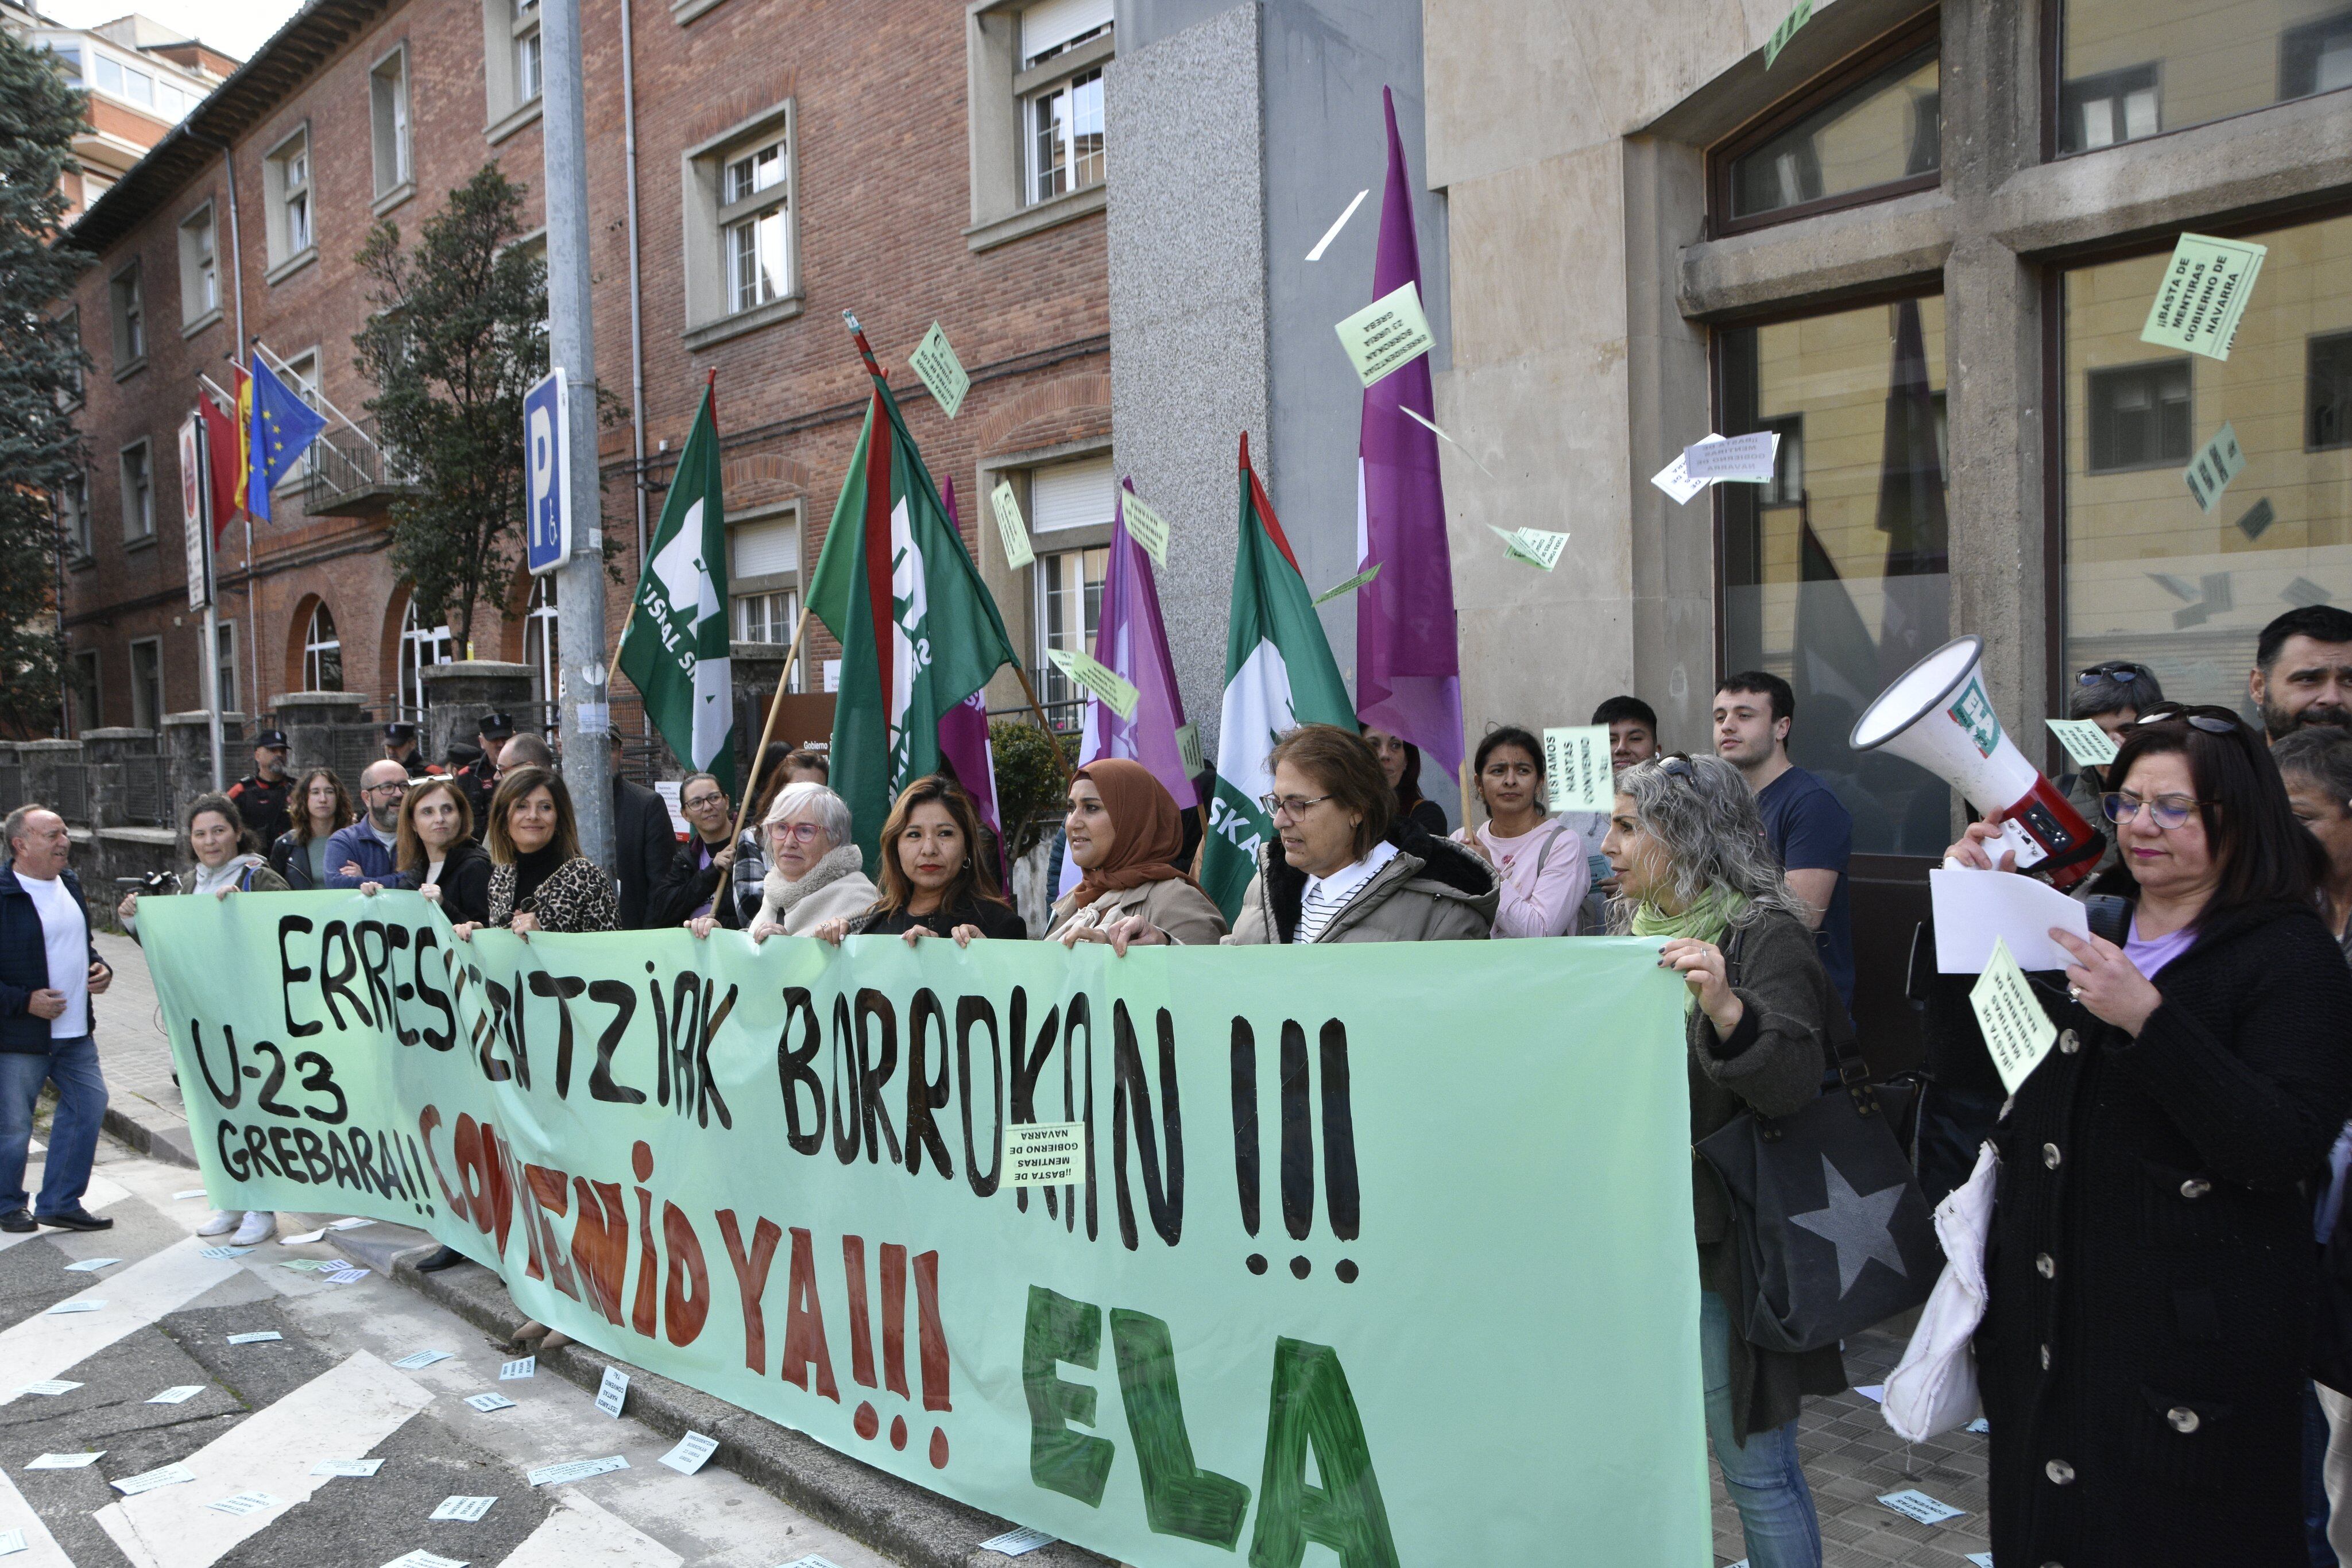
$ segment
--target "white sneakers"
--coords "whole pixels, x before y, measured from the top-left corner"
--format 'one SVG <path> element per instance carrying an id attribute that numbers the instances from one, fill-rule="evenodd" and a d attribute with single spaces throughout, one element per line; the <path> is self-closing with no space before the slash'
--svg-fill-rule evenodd
<path id="1" fill-rule="evenodd" d="M 196 1234 L 206 1238 L 223 1235 L 239 1225 L 242 1217 L 241 1213 L 215 1210 L 197 1228 Z"/>
<path id="2" fill-rule="evenodd" d="M 247 1211 L 232 1239 L 236 1246 L 252 1246 L 271 1236 L 276 1228 L 275 1213 L 268 1211 Z"/>

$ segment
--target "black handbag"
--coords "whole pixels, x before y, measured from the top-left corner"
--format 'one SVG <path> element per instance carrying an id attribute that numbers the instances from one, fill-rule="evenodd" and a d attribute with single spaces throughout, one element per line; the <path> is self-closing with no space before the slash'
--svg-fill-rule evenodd
<path id="1" fill-rule="evenodd" d="M 1850 1031 L 1832 1029 L 1839 1082 L 1794 1114 L 1778 1119 L 1746 1111 L 1696 1145 L 1695 1154 L 1716 1174 L 1728 1197 L 1740 1296 L 1732 1305 L 1739 1331 L 1749 1344 L 1790 1354 L 1822 1348 L 1925 1302 L 1944 1263 L 1931 1214 L 1884 1102 Z M 1738 985 L 1740 933 L 1734 933 L 1726 950 L 1727 982 Z"/>

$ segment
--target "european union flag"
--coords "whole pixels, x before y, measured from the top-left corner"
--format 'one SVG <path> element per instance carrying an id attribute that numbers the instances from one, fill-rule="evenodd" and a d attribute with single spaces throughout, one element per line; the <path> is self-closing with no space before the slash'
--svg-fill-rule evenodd
<path id="1" fill-rule="evenodd" d="M 312 409 L 256 355 L 251 365 L 252 413 L 249 439 L 251 463 L 247 503 L 252 517 L 269 520 L 272 487 L 287 475 L 325 427 L 325 419 Z"/>

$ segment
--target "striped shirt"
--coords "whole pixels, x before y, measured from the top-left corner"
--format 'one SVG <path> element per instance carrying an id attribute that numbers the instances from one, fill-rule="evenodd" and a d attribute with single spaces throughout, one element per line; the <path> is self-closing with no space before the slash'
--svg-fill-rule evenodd
<path id="1" fill-rule="evenodd" d="M 1298 922 L 1290 940 L 1295 946 L 1317 943 L 1336 915 L 1374 874 L 1398 853 L 1394 846 L 1383 841 L 1360 860 L 1326 877 L 1308 876 L 1305 886 Z"/>

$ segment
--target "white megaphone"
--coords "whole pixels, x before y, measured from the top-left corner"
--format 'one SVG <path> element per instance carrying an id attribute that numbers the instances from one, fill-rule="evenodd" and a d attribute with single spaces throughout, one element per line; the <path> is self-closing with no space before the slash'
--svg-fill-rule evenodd
<path id="1" fill-rule="evenodd" d="M 1986 846 L 1997 861 L 2002 847 L 2015 850 L 2017 869 L 2036 869 L 2056 887 L 2065 889 L 2091 873 L 2106 841 L 2006 736 L 1986 692 L 1980 667 L 1982 640 L 1970 634 L 1954 640 L 1922 658 L 1878 696 L 1855 724 L 1848 743 L 1856 753 L 1883 748 L 1942 778 L 2003 827 L 2000 842 Z"/>

